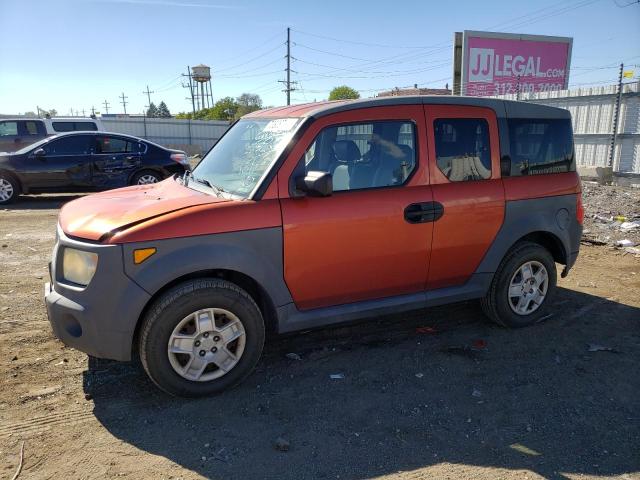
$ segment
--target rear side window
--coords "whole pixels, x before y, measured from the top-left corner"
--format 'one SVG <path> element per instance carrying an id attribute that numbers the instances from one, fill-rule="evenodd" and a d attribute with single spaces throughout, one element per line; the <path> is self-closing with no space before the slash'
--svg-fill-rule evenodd
<path id="1" fill-rule="evenodd" d="M 34 121 L 25 121 L 24 123 L 25 131 L 27 135 L 46 135 L 44 127 L 42 122 Z"/>
<path id="2" fill-rule="evenodd" d="M 75 121 L 65 122 L 57 121 L 52 122 L 53 129 L 57 132 L 80 131 L 97 131 L 97 127 L 95 123 L 91 122 Z"/>
<path id="3" fill-rule="evenodd" d="M 14 121 L 4 121 L 0 123 L 0 136 L 18 136 L 18 123 Z"/>
<path id="4" fill-rule="evenodd" d="M 435 148 L 437 165 L 440 171 L 452 182 L 482 180 L 491 178 L 491 161 L 488 122 L 484 119 L 458 118 L 456 119 L 435 119 L 434 124 Z"/>
<path id="5" fill-rule="evenodd" d="M 131 142 L 121 138 L 104 136 L 104 137 L 96 137 L 97 145 L 96 153 L 101 154 L 121 153 L 138 152 L 139 150 L 139 144 L 136 142 Z"/>
<path id="6" fill-rule="evenodd" d="M 512 119 L 508 121 L 509 126 L 511 163 L 510 175 L 515 176 L 560 173 L 576 171 L 575 162 L 572 129 L 570 119 Z"/>

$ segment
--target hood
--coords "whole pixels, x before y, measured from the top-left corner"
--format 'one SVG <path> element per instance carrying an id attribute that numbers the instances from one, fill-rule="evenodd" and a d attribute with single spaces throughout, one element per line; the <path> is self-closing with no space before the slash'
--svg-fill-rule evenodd
<path id="1" fill-rule="evenodd" d="M 104 192 L 86 196 L 68 203 L 62 208 L 59 218 L 60 226 L 66 235 L 96 241 L 110 233 L 168 213 L 198 205 L 226 202 L 230 200 L 199 192 L 183 186 L 172 177 L 156 184 L 128 187 Z"/>

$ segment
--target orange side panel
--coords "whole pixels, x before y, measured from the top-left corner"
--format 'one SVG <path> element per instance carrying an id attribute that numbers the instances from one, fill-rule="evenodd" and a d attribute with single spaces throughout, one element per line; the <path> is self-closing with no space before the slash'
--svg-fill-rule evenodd
<path id="1" fill-rule="evenodd" d="M 429 246 L 433 223 L 408 224 L 404 219 L 403 208 L 414 202 L 431 200 L 430 186 L 419 187 L 393 188 L 338 193 L 325 198 L 283 199 L 285 267 L 285 279 L 298 308 L 307 309 L 416 292 L 424 290 L 429 254 Z"/>
<path id="2" fill-rule="evenodd" d="M 127 229 L 113 236 L 107 242 L 113 244 L 131 242 L 152 241 L 173 238 L 248 230 L 281 226 L 280 202 L 276 199 L 256 201 L 236 201 L 207 205 L 201 205 L 178 211 L 172 212 L 162 216 L 150 219 Z"/>
<path id="3" fill-rule="evenodd" d="M 575 172 L 526 176 L 516 177 L 505 177 L 503 180 L 506 200 L 508 201 L 555 196 L 581 193 L 581 187 L 579 175 Z"/>
<path id="4" fill-rule="evenodd" d="M 435 223 L 429 272 L 428 288 L 433 289 L 463 284 L 477 268 L 500 228 L 503 222 L 505 209 L 503 187 L 499 179 L 473 182 L 461 182 L 455 185 L 443 184 L 433 186 L 434 199 L 444 206 L 444 215 Z"/>

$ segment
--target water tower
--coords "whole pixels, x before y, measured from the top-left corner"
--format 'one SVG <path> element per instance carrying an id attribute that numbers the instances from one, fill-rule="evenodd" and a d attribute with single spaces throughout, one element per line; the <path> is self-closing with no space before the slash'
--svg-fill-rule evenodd
<path id="1" fill-rule="evenodd" d="M 198 109 L 207 108 L 211 107 L 213 103 L 211 87 L 211 76 L 210 67 L 202 64 L 194 66 L 191 70 L 191 77 L 195 83 L 194 86 L 195 92 L 192 94 L 196 101 Z M 200 92 L 198 92 L 198 83 L 199 87 Z"/>

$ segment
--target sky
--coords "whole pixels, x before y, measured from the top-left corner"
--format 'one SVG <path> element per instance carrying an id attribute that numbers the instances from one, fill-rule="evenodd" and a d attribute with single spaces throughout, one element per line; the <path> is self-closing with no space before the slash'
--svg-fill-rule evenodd
<path id="1" fill-rule="evenodd" d="M 141 113 L 147 104 L 146 86 L 155 105 L 164 100 L 173 114 L 192 109 L 187 89 L 182 86 L 187 67 L 203 63 L 211 67 L 214 100 L 247 92 L 259 94 L 265 106 L 284 105 L 287 99 L 278 80 L 285 80 L 286 28 L 291 27 L 291 62 L 293 86 L 292 104 L 325 99 L 332 88 L 345 83 L 359 91 L 362 97 L 374 96 L 378 91 L 418 84 L 422 87 L 442 88 L 452 81 L 452 40 L 455 31 L 480 30 L 574 37 L 569 87 L 616 83 L 620 61 L 640 75 L 640 0 L 542 0 L 531 2 L 460 0 L 456 2 L 353 0 L 293 1 L 267 0 L 0 0 L 0 114 L 17 114 L 40 109 L 56 109 L 59 114 L 105 112 L 104 101 L 109 103 L 109 113 L 123 113 L 120 95 L 125 95 L 127 113 Z"/>

